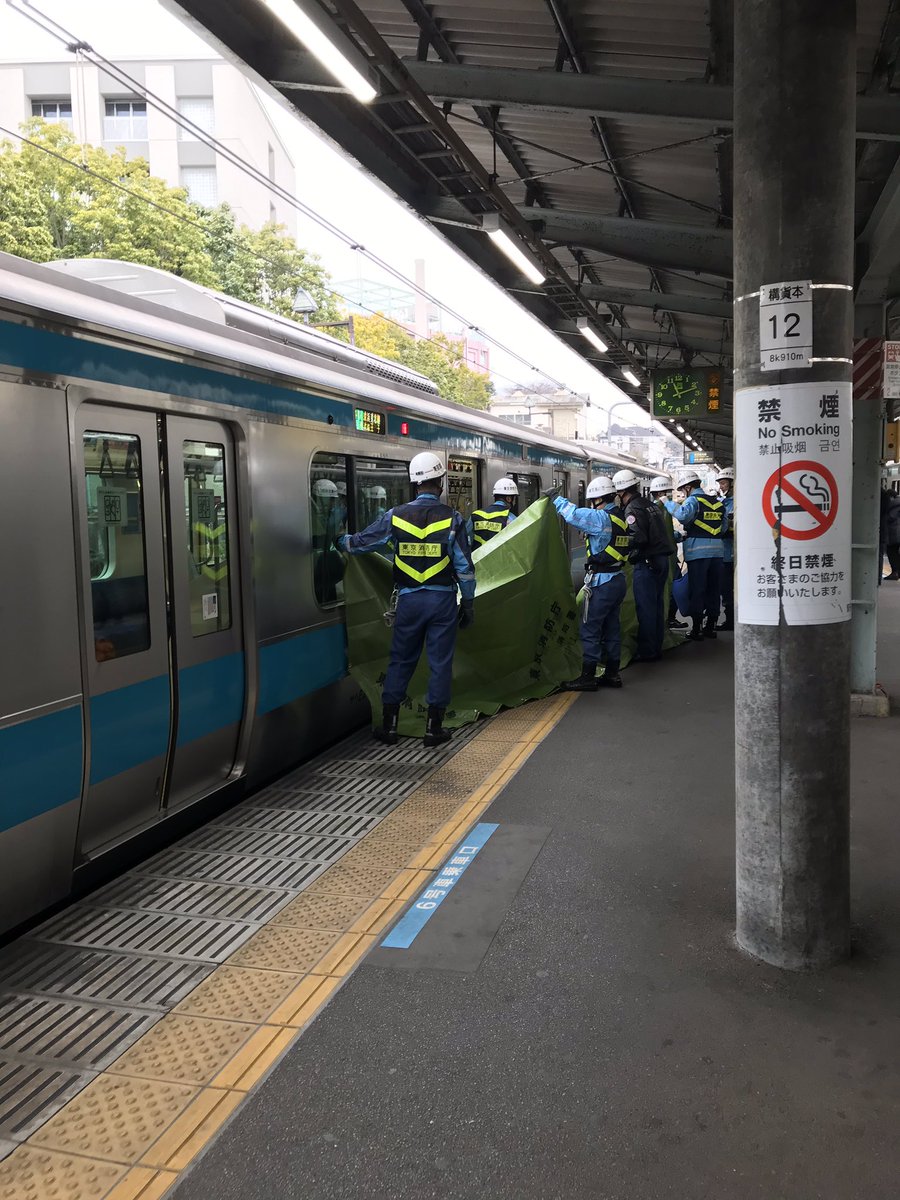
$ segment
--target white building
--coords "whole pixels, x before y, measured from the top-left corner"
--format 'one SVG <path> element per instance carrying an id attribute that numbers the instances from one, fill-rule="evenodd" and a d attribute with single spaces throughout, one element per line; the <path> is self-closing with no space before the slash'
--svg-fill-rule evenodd
<path id="1" fill-rule="evenodd" d="M 488 411 L 495 416 L 536 429 L 558 438 L 573 440 L 584 440 L 591 435 L 588 426 L 588 414 L 589 402 L 587 396 L 577 396 L 567 391 L 545 393 L 517 390 L 495 396 L 490 403 Z"/>
<path id="2" fill-rule="evenodd" d="M 33 115 L 68 124 L 79 141 L 109 149 L 123 146 L 129 157 L 147 158 L 151 172 L 173 186 L 184 187 L 194 202 L 209 207 L 227 201 L 239 222 L 256 230 L 270 220 L 285 226 L 290 234 L 296 233 L 296 209 L 272 193 L 263 180 L 257 181 L 147 101 L 138 88 L 129 88 L 91 63 L 80 61 L 0 64 L 0 123 L 14 129 Z M 258 93 L 238 69 L 219 59 L 119 60 L 122 70 L 271 180 L 293 194 L 295 188 L 295 166 L 266 112 Z"/>

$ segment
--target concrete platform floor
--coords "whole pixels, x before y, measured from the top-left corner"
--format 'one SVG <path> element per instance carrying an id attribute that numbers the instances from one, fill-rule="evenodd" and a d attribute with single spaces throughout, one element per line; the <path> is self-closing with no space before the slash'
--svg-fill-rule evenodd
<path id="1" fill-rule="evenodd" d="M 177 1200 L 393 1200 L 434 1197 L 545 1200 L 856 1199 L 876 1200 L 900 1195 L 900 795 L 897 785 L 900 716 L 854 722 L 853 854 L 855 953 L 850 962 L 819 975 L 787 975 L 748 959 L 733 944 L 732 646 L 725 635 L 716 642 L 685 646 L 659 665 L 630 668 L 623 692 L 582 696 L 484 818 L 499 823 L 507 846 L 476 861 L 410 951 L 375 951 L 174 1190 Z M 881 682 L 900 698 L 900 584 L 882 587 Z M 448 952 L 444 969 L 426 965 L 443 944 Z"/>

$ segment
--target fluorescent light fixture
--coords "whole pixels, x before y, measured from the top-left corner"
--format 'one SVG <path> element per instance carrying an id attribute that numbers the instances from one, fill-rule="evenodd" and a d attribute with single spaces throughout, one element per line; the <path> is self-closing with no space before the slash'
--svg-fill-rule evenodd
<path id="1" fill-rule="evenodd" d="M 494 243 L 535 286 L 543 283 L 546 277 L 537 261 L 511 232 L 497 213 L 482 214 L 482 227 Z"/>
<path id="2" fill-rule="evenodd" d="M 607 344 L 602 340 L 591 326 L 587 317 L 578 317 L 576 322 L 578 330 L 595 349 L 602 353 L 606 353 L 608 349 Z"/>
<path id="3" fill-rule="evenodd" d="M 683 428 L 680 424 L 676 426 L 678 433 L 684 434 L 685 432 L 684 426 Z"/>
<path id="4" fill-rule="evenodd" d="M 636 375 L 629 369 L 622 369 L 622 376 L 635 387 L 640 387 L 640 381 Z"/>
<path id="5" fill-rule="evenodd" d="M 302 45 L 325 67 L 327 71 L 361 103 L 370 103 L 378 94 L 367 77 L 364 59 L 353 44 L 336 29 L 330 26 L 324 14 L 311 3 L 302 5 L 293 0 L 262 0 L 263 4 Z"/>

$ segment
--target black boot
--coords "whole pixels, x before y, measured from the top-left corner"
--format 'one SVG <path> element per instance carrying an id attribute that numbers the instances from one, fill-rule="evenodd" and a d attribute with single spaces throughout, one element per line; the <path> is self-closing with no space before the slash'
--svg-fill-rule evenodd
<path id="1" fill-rule="evenodd" d="M 442 724 L 445 709 L 434 706 L 429 706 L 426 721 L 426 731 L 424 737 L 424 747 L 432 747 L 444 744 L 451 739 L 451 731 L 443 729 Z"/>
<path id="2" fill-rule="evenodd" d="M 373 731 L 374 738 L 385 745 L 396 745 L 398 740 L 399 704 L 383 704 L 383 721 L 381 727 L 376 727 Z"/>
<path id="3" fill-rule="evenodd" d="M 707 617 L 703 627 L 703 637 L 710 639 L 714 639 L 717 637 L 715 621 L 717 619 L 712 617 Z"/>
<path id="4" fill-rule="evenodd" d="M 702 617 L 691 616 L 692 627 L 687 636 L 688 640 L 699 641 L 703 640 Z"/>
<path id="5" fill-rule="evenodd" d="M 581 674 L 578 678 L 565 682 L 561 686 L 564 691 L 597 691 L 598 683 L 596 676 L 596 662 L 583 661 Z"/>
<path id="6" fill-rule="evenodd" d="M 604 672 L 598 682 L 598 687 L 615 688 L 622 688 L 622 682 L 619 670 L 619 664 L 618 660 L 608 660 L 605 665 Z"/>

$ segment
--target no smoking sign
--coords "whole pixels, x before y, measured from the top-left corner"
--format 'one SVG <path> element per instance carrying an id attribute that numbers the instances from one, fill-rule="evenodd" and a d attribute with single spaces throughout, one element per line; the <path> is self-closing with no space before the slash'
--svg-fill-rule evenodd
<path id="1" fill-rule="evenodd" d="M 782 466 L 768 478 L 762 492 L 762 507 L 765 521 L 777 532 L 787 539 L 805 541 L 818 538 L 833 526 L 839 507 L 839 497 L 837 483 L 832 473 L 820 463 L 810 460 L 798 460 Z"/>

